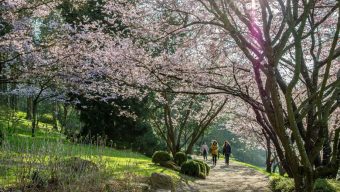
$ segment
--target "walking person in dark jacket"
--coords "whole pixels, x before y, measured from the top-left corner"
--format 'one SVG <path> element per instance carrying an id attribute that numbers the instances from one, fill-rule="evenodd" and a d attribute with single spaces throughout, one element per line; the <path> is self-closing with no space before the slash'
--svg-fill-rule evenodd
<path id="1" fill-rule="evenodd" d="M 229 165 L 229 159 L 231 152 L 231 147 L 228 141 L 225 141 L 224 143 L 223 150 L 222 152 L 225 157 L 225 163 L 228 167 Z"/>

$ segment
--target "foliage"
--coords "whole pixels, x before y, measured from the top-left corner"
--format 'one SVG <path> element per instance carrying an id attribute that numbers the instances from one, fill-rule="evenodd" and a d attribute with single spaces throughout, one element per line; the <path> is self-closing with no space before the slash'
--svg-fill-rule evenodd
<path id="1" fill-rule="evenodd" d="M 108 145 L 112 145 L 118 149 L 137 148 L 139 147 L 136 142 L 137 137 L 142 137 L 147 132 L 151 138 L 149 130 L 151 129 L 149 124 L 145 120 L 148 116 L 148 98 L 146 97 L 141 101 L 135 98 L 123 99 L 122 97 L 118 97 L 104 101 L 97 99 L 91 99 L 78 95 L 72 95 L 71 100 L 78 100 L 77 109 L 80 110 L 80 119 L 83 124 L 79 133 L 79 137 L 86 138 L 91 141 L 102 140 Z M 68 133 L 68 135 L 73 136 L 73 133 Z M 150 146 L 148 146 L 144 146 L 146 150 Z"/>
<path id="2" fill-rule="evenodd" d="M 270 178 L 270 185 L 273 191 L 276 192 L 293 192 L 294 190 L 294 183 L 293 179 L 279 176 L 274 176 Z"/>
<path id="3" fill-rule="evenodd" d="M 162 162 L 170 161 L 171 159 L 171 157 L 169 153 L 165 151 L 155 151 L 152 157 L 152 162 L 158 164 Z"/>
<path id="4" fill-rule="evenodd" d="M 166 145 L 165 145 L 163 140 L 161 140 L 157 137 L 155 135 L 153 132 L 152 128 L 149 126 L 148 125 L 146 132 L 142 135 L 137 137 L 133 146 L 133 150 L 140 152 L 149 157 L 152 157 L 154 151 L 165 150 L 166 150 Z"/>
<path id="5" fill-rule="evenodd" d="M 203 175 L 208 176 L 210 171 L 210 166 L 206 163 L 200 160 L 194 159 L 196 160 L 192 160 L 194 161 L 198 163 L 199 163 L 200 167 L 200 171 L 201 171 Z"/>
<path id="6" fill-rule="evenodd" d="M 80 173 L 89 172 L 98 171 L 98 167 L 94 162 L 77 157 L 70 157 L 70 158 L 57 162 L 64 172 L 65 171 L 70 171 L 76 173 Z"/>
<path id="7" fill-rule="evenodd" d="M 200 177 L 201 170 L 200 169 L 200 164 L 198 162 L 191 160 L 189 160 L 182 164 L 181 169 L 181 173 L 184 174 L 195 177 Z"/>
<path id="8" fill-rule="evenodd" d="M 162 140 L 168 140 L 167 147 L 175 157 L 176 153 L 180 151 L 186 146 L 185 153 L 192 153 L 193 147 L 200 137 L 222 116 L 224 107 L 227 101 L 227 97 L 216 97 L 189 95 L 174 93 L 169 93 L 165 91 L 156 95 L 158 99 L 153 104 L 155 109 L 153 111 L 150 120 L 155 131 Z"/>
<path id="9" fill-rule="evenodd" d="M 339 188 L 337 189 L 328 182 L 330 181 L 323 179 L 317 179 L 314 186 L 314 190 L 317 192 L 338 192 L 336 191 L 340 190 Z"/>
<path id="10" fill-rule="evenodd" d="M 180 166 L 185 162 L 187 161 L 187 155 L 183 152 L 177 152 L 175 155 L 174 160 L 176 164 Z"/>
<path id="11" fill-rule="evenodd" d="M 63 135 L 53 130 L 52 125 L 43 126 L 37 130 L 36 137 L 30 137 L 30 122 L 25 119 L 25 115 L 17 114 L 22 118 L 16 132 L 6 138 L 3 146 L 0 146 L 0 161 L 3 162 L 0 166 L 0 186 L 5 187 L 23 185 L 30 185 L 33 171 L 37 171 L 39 176 L 48 183 L 50 187 L 55 187 L 54 183 L 63 188 L 54 191 L 87 191 L 91 188 L 91 191 L 98 191 L 98 187 L 102 186 L 109 179 L 113 177 L 117 179 L 125 179 L 127 173 L 132 174 L 138 177 L 145 177 L 149 176 L 154 172 L 162 172 L 172 176 L 175 180 L 179 178 L 177 172 L 151 164 L 151 159 L 137 153 L 127 150 L 122 151 L 103 146 L 97 144 L 91 145 L 83 143 L 74 144 L 69 142 Z M 99 169 L 98 171 L 83 172 L 83 174 L 74 171 L 86 164 L 93 164 L 89 162 L 95 163 Z"/>
<path id="12" fill-rule="evenodd" d="M 2 130 L 2 127 L 0 127 L 0 147 L 2 145 L 4 138 L 4 134 Z"/>
<path id="13" fill-rule="evenodd" d="M 265 165 L 265 158 L 266 154 L 264 150 L 259 148 L 251 147 L 250 147 L 248 142 L 247 144 L 247 140 L 230 131 L 229 127 L 225 127 L 215 126 L 206 133 L 202 139 L 202 140 L 207 142 L 207 143 L 212 140 L 217 140 L 219 144 L 223 144 L 225 140 L 228 140 L 232 148 L 232 155 L 236 160 L 262 167 L 266 166 Z M 222 150 L 222 147 L 220 147 L 220 150 Z"/>
<path id="14" fill-rule="evenodd" d="M 53 118 L 51 114 L 44 114 L 40 116 L 38 120 L 41 122 L 51 124 L 53 124 Z"/>
<path id="15" fill-rule="evenodd" d="M 277 176 L 271 176 L 270 179 L 270 185 L 273 191 L 276 192 L 291 192 L 295 191 L 294 188 L 294 182 L 292 178 L 284 177 L 276 175 Z M 331 180 L 321 179 L 317 179 L 314 186 L 314 190 L 317 192 L 335 192 L 339 190 L 340 190 L 340 188 L 332 183 Z"/>

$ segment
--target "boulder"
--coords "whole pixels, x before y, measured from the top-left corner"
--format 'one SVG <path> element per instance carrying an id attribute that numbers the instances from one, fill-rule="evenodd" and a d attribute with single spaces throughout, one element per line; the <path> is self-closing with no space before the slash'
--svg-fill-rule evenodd
<path id="1" fill-rule="evenodd" d="M 172 169 L 176 171 L 180 171 L 181 168 L 173 161 L 169 160 L 171 161 L 168 161 L 160 162 L 160 165 L 164 167 Z"/>
<path id="2" fill-rule="evenodd" d="M 172 178 L 168 175 L 161 173 L 152 173 L 150 180 L 150 182 L 152 189 L 157 190 L 161 189 L 165 190 L 169 190 L 174 191 L 174 184 Z"/>

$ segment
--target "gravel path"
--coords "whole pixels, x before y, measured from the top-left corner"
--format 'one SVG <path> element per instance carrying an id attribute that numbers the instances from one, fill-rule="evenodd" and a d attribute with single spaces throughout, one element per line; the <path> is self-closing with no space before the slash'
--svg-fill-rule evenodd
<path id="1" fill-rule="evenodd" d="M 179 192 L 185 191 L 202 192 L 267 192 L 271 191 L 269 188 L 269 180 L 268 176 L 264 175 L 257 171 L 251 168 L 238 164 L 232 161 L 228 167 L 224 163 L 224 159 L 220 159 L 215 167 L 212 167 L 211 161 L 206 162 L 211 166 L 211 170 L 209 176 L 205 179 L 193 179 L 189 177 L 183 178 L 182 182 L 176 191 Z"/>

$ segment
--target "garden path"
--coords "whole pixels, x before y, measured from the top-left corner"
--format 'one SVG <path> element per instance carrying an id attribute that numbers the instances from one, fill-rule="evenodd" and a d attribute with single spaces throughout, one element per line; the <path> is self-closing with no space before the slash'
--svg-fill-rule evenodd
<path id="1" fill-rule="evenodd" d="M 181 191 L 204 192 L 267 192 L 271 191 L 269 188 L 269 177 L 259 172 L 254 169 L 240 164 L 236 162 L 231 162 L 229 166 L 224 165 L 224 159 L 220 159 L 216 166 L 212 166 L 212 162 L 208 160 L 207 164 L 209 164 L 211 168 L 209 176 L 205 179 L 194 179 L 183 178 L 181 183 L 177 189 L 178 192 Z"/>

